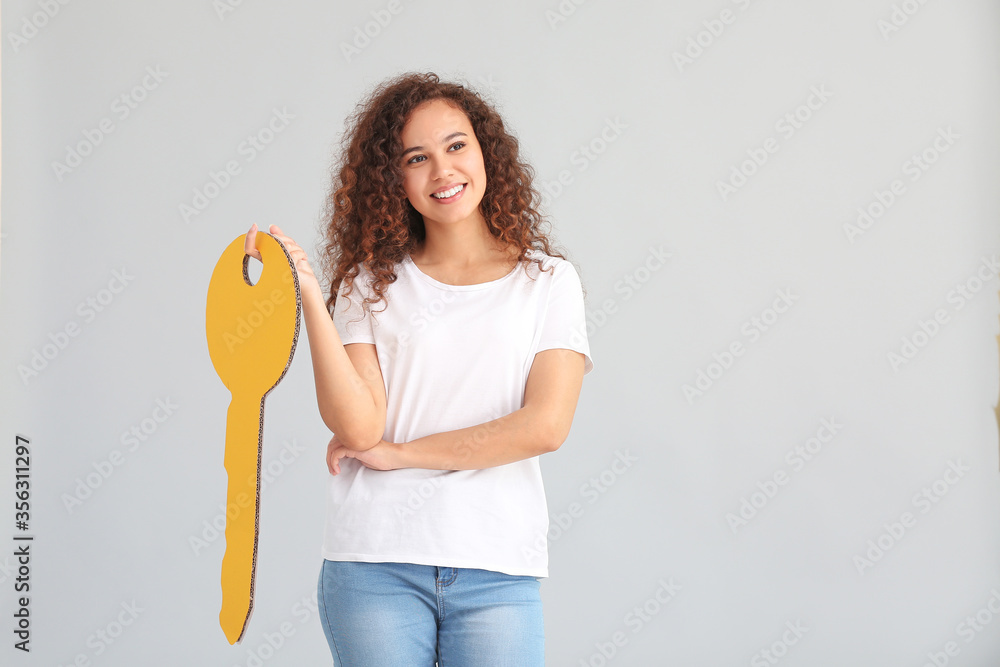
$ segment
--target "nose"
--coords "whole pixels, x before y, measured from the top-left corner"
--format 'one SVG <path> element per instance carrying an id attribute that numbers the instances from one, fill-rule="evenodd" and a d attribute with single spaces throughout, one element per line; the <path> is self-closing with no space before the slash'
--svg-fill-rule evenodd
<path id="1" fill-rule="evenodd" d="M 454 173 L 451 157 L 446 154 L 442 154 L 433 158 L 432 173 L 432 177 L 435 179 L 442 179 L 448 177 Z"/>

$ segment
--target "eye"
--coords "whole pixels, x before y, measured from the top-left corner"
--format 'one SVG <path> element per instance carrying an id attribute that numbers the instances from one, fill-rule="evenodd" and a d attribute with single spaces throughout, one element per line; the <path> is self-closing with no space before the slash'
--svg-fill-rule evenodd
<path id="1" fill-rule="evenodd" d="M 415 164 L 421 161 L 426 160 L 425 156 L 421 155 L 417 155 L 407 160 L 406 164 Z M 449 152 L 453 149 L 459 149 L 463 148 L 467 145 L 466 142 L 459 141 L 452 144 L 449 148 Z M 422 160 L 418 160 L 418 158 L 423 158 Z"/>

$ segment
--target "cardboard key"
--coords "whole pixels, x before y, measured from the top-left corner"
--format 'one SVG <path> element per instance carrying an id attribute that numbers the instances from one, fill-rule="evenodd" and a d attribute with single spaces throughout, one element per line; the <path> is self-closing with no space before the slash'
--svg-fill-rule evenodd
<path id="1" fill-rule="evenodd" d="M 219 618 L 221 626 L 231 645 L 241 640 L 252 613 L 259 523 L 259 498 L 264 408 L 264 398 L 284 376 L 291 362 L 298 336 L 301 295 L 293 261 L 280 241 L 266 233 L 257 231 L 255 244 L 262 257 L 263 271 L 256 284 L 251 285 L 247 270 L 250 257 L 244 253 L 245 235 L 239 236 L 226 248 L 213 271 L 207 297 L 206 328 L 209 351 L 215 370 L 232 395 L 227 415 L 224 462 L 228 474 L 227 507 L 245 507 L 252 499 L 254 512 L 242 511 L 234 517 L 227 512 L 225 531 L 226 548 L 222 563 L 222 606 Z"/>

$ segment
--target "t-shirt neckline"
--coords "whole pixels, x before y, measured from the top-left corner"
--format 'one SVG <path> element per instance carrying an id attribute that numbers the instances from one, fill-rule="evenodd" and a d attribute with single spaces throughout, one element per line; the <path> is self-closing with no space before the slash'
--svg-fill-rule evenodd
<path id="1" fill-rule="evenodd" d="M 435 279 L 421 271 L 413 261 L 408 253 L 403 260 L 420 279 L 436 287 L 447 290 L 460 291 L 470 291 L 484 289 L 494 286 L 511 278 L 521 266 L 521 261 L 507 274 L 500 278 L 482 283 L 466 285 L 454 285 L 442 282 Z"/>

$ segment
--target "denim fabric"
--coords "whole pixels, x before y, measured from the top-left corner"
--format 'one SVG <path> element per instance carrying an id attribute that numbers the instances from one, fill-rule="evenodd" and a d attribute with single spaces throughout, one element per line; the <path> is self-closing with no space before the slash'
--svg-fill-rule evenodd
<path id="1" fill-rule="evenodd" d="M 450 667 L 535 667 L 544 665 L 544 629 L 539 577 L 518 576 L 482 569 L 443 567 L 405 563 L 340 561 L 323 560 L 318 585 L 319 614 L 336 667 Z"/>

